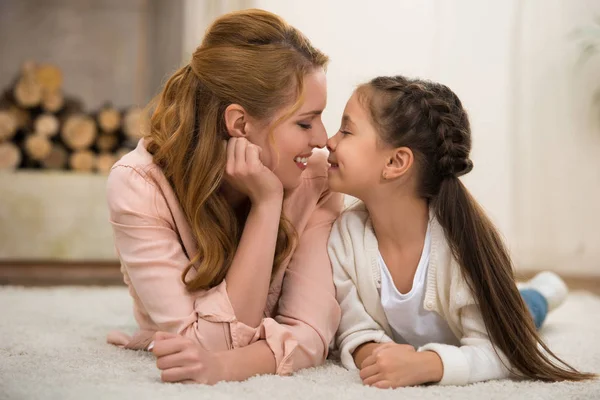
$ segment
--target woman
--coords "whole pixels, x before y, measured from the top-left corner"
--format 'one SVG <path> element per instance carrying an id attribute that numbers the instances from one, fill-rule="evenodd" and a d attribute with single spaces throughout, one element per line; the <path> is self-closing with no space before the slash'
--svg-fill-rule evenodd
<path id="1" fill-rule="evenodd" d="M 288 374 L 298 369 L 323 363 L 340 318 L 326 246 L 331 227 L 342 207 L 341 196 L 328 191 L 326 155 L 312 150 L 325 147 L 327 136 L 320 116 L 326 104 L 325 68 L 329 58 L 313 47 L 301 33 L 274 14 L 258 10 L 247 10 L 222 16 L 213 23 L 189 64 L 177 71 L 166 83 L 151 119 L 150 133 L 112 168 L 108 181 L 108 200 L 115 241 L 125 280 L 134 301 L 134 313 L 140 329 L 132 338 L 113 331 L 107 341 L 128 348 L 153 350 L 163 381 L 213 383 L 223 380 L 243 380 L 253 375 L 267 373 Z"/>

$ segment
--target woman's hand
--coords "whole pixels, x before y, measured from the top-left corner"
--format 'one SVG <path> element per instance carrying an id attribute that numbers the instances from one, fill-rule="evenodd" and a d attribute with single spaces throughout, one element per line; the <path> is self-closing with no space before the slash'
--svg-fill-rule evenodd
<path id="1" fill-rule="evenodd" d="M 231 184 L 234 188 L 248 196 L 253 204 L 261 203 L 266 201 L 275 200 L 281 201 L 283 197 L 283 187 L 281 182 L 277 176 L 262 163 L 260 156 L 262 149 L 243 138 L 233 137 L 228 140 L 227 146 L 226 181 Z"/>
<path id="2" fill-rule="evenodd" d="M 176 334 L 161 332 L 156 332 L 154 343 L 151 343 L 148 349 L 156 356 L 156 365 L 162 371 L 161 376 L 161 381 L 166 382 L 199 383 L 211 385 L 215 384 L 220 381 L 229 380 L 227 374 L 227 369 L 225 364 L 218 353 L 214 353 L 206 351 L 198 344 L 187 338 Z"/>
<path id="3" fill-rule="evenodd" d="M 440 381 L 443 375 L 443 365 L 441 359 L 436 353 L 428 351 L 422 352 L 416 352 L 412 346 L 404 344 L 390 343 L 386 343 L 374 349 L 371 355 L 365 359 L 361 366 L 360 376 L 364 384 L 380 388 L 395 388 L 403 386 L 413 386 L 431 382 L 436 382 Z"/>

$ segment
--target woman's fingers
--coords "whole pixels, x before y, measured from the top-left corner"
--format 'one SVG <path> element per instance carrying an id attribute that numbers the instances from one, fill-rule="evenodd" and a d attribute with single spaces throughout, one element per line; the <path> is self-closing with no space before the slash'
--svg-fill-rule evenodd
<path id="1" fill-rule="evenodd" d="M 179 352 L 170 354 L 156 358 L 156 362 L 157 368 L 161 370 L 164 370 L 177 367 L 182 367 L 186 365 L 186 360 L 184 356 L 183 357 L 184 352 Z"/>
<path id="2" fill-rule="evenodd" d="M 151 350 L 153 354 L 157 357 L 162 357 L 171 354 L 177 353 L 183 350 L 186 346 L 186 339 L 182 337 L 177 337 L 169 339 L 161 340 L 156 340 L 152 349 Z"/>
<path id="3" fill-rule="evenodd" d="M 230 138 L 227 142 L 227 152 L 226 171 L 228 175 L 229 175 L 233 174 L 235 165 L 235 150 L 237 139 L 238 138 Z"/>
<path id="4" fill-rule="evenodd" d="M 249 144 L 246 148 L 246 160 L 247 168 L 257 168 L 262 166 L 262 163 L 260 159 L 260 154 L 261 150 L 258 146 L 251 144 Z"/>
<path id="5" fill-rule="evenodd" d="M 240 173 L 246 169 L 246 149 L 248 145 L 248 141 L 244 138 L 237 138 L 235 146 L 235 155 L 234 153 L 235 161 L 235 172 Z"/>
<path id="6" fill-rule="evenodd" d="M 175 338 L 181 336 L 175 333 L 159 331 L 154 334 L 154 339 L 157 340 L 163 340 Z"/>

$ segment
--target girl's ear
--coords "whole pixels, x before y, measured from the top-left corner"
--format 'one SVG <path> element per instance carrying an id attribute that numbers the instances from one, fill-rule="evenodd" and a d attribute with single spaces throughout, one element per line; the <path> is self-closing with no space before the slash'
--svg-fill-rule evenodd
<path id="1" fill-rule="evenodd" d="M 414 162 L 414 155 L 411 149 L 407 147 L 401 147 L 393 150 L 387 161 L 382 174 L 383 178 L 389 180 L 397 178 L 403 176 L 410 169 Z"/>

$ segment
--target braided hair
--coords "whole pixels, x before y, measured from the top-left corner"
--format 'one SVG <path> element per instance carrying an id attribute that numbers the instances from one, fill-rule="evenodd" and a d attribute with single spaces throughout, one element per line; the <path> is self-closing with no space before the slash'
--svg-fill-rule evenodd
<path id="1" fill-rule="evenodd" d="M 413 153 L 419 179 L 418 194 L 427 200 L 444 231 L 454 257 L 457 261 L 479 307 L 488 333 L 496 351 L 500 350 L 508 360 L 513 373 L 518 376 L 546 381 L 580 380 L 592 378 L 593 374 L 581 373 L 557 357 L 540 338 L 515 283 L 512 260 L 498 231 L 477 202 L 458 178 L 472 170 L 473 164 L 469 157 L 471 149 L 471 130 L 467 114 L 456 94 L 446 86 L 438 83 L 399 76 L 376 78 L 356 89 L 359 98 L 366 107 L 383 143 L 396 148 L 409 147 Z"/>

